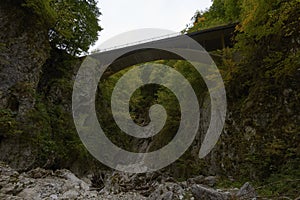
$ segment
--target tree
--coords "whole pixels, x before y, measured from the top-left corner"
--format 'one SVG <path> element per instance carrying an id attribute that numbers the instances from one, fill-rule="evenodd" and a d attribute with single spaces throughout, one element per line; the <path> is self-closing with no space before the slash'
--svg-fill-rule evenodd
<path id="1" fill-rule="evenodd" d="M 225 24 L 227 24 L 239 21 L 241 12 L 241 8 L 242 0 L 213 0 L 213 4 L 212 5 L 208 10 L 204 11 L 197 11 L 194 15 L 192 19 L 192 25 L 191 27 L 187 27 L 183 32 L 193 32 Z"/>
<path id="2" fill-rule="evenodd" d="M 101 14 L 97 6 L 97 0 L 46 0 L 42 1 L 38 0 L 25 0 L 24 6 L 30 9 L 41 18 L 41 22 L 46 25 L 49 30 L 49 40 L 53 47 L 59 48 L 64 50 L 73 55 L 79 55 L 80 53 L 87 52 L 89 48 L 98 38 L 98 32 L 102 30 L 98 23 L 98 18 Z"/>
<path id="3" fill-rule="evenodd" d="M 258 0 L 252 0 L 243 3 L 243 10 L 241 18 L 242 18 L 240 29 L 242 33 L 237 36 L 238 44 L 237 46 L 244 55 L 245 60 L 249 61 L 249 67 L 265 66 L 265 70 L 273 70 L 269 74 L 277 73 L 278 75 L 280 69 L 290 67 L 284 72 L 292 71 L 296 72 L 298 66 L 294 65 L 286 65 L 285 60 L 289 59 L 294 60 L 299 54 L 300 39 L 299 35 L 300 29 L 298 25 L 300 14 L 299 10 L 300 6 L 300 1 L 298 0 L 291 1 L 287 0 L 272 0 L 268 1 Z M 254 66 L 253 63 L 258 61 L 262 62 Z"/>
<path id="4" fill-rule="evenodd" d="M 226 20 L 228 20 L 230 22 L 234 22 L 240 20 L 241 8 L 241 4 L 242 4 L 241 0 L 225 0 L 224 4 L 225 10 L 225 14 Z"/>
<path id="5" fill-rule="evenodd" d="M 98 32 L 102 30 L 98 23 L 98 18 L 101 13 L 99 11 L 96 5 L 98 3 L 94 0 L 70 0 L 66 1 L 58 0 L 54 0 L 52 4 L 54 9 L 57 13 L 59 17 L 54 27 L 50 31 L 50 40 L 57 48 L 64 49 L 73 55 L 88 51 L 90 45 L 96 41 L 98 37 Z"/>

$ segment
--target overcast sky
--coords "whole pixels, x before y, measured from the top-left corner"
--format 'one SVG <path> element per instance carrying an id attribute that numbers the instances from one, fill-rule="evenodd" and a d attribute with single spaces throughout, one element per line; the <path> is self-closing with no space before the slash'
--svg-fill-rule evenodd
<path id="1" fill-rule="evenodd" d="M 172 31 L 179 32 L 185 28 L 186 24 L 190 23 L 190 19 L 191 19 L 196 10 L 204 10 L 212 4 L 210 0 L 99 0 L 98 5 L 102 14 L 100 18 L 100 25 L 104 30 L 100 32 L 99 40 L 94 47 L 91 48 L 92 50 L 114 36 L 119 34 L 137 29 L 150 28 L 154 28 L 167 29 Z M 142 39 L 148 39 L 149 36 L 145 36 L 147 37 Z M 117 44 L 113 44 L 110 46 L 114 46 Z M 105 45 L 105 47 L 109 47 L 109 45 Z"/>

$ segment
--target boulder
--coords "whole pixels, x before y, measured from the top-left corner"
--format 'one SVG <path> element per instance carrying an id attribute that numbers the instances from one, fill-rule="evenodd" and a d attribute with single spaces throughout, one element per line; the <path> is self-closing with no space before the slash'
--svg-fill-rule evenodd
<path id="1" fill-rule="evenodd" d="M 254 188 L 255 187 L 251 186 L 249 182 L 246 182 L 240 189 L 237 193 L 236 196 L 239 199 L 255 199 L 257 197 L 257 193 Z"/>
<path id="2" fill-rule="evenodd" d="M 229 200 L 231 196 L 229 195 L 231 194 L 219 192 L 211 188 L 208 188 L 201 185 L 194 185 L 191 187 L 191 191 L 196 200 Z"/>
<path id="3" fill-rule="evenodd" d="M 157 188 L 148 198 L 148 200 L 176 200 L 183 199 L 180 197 L 183 197 L 185 193 L 184 189 L 178 184 L 176 183 L 165 182 L 167 183 L 160 184 Z"/>

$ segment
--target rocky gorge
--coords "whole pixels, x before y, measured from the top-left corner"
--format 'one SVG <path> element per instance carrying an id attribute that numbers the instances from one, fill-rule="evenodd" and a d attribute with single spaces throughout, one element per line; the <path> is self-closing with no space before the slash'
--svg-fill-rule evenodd
<path id="1" fill-rule="evenodd" d="M 107 200 L 159 200 L 199 200 L 203 199 L 218 200 L 243 199 L 256 199 L 258 196 L 254 188 L 249 183 L 245 183 L 242 188 L 213 189 L 211 187 L 215 186 L 218 179 L 217 177 L 209 177 L 199 176 L 183 182 L 178 182 L 173 179 L 162 174 L 152 173 L 140 175 L 134 174 L 127 174 L 118 172 L 108 173 L 101 179 L 102 183 L 100 188 L 93 187 L 91 175 L 79 180 L 71 171 L 63 169 L 54 171 L 37 168 L 27 172 L 19 173 L 3 163 L 0 163 L 0 198 L 8 200 L 25 200 L 29 199 L 33 200 L 78 199 L 91 199 L 96 200 L 100 199 Z"/>
<path id="2" fill-rule="evenodd" d="M 201 101 L 201 115 L 200 128 L 192 145 L 181 158 L 169 166 L 153 174 L 125 174 L 108 169 L 90 155 L 78 137 L 72 117 L 71 100 L 74 79 L 78 69 L 85 57 L 74 56 L 62 49 L 58 49 L 49 42 L 49 25 L 42 22 L 39 15 L 26 7 L 22 6 L 22 0 L 3 0 L 0 4 L 0 158 L 0 199 L 196 199 L 251 199 L 255 198 L 276 199 L 299 199 L 300 161 L 300 100 L 300 53 L 295 38 L 290 39 L 295 42 L 287 49 L 281 50 L 289 37 L 284 37 L 280 50 L 286 60 L 275 59 L 273 54 L 268 57 L 261 56 L 261 51 L 253 48 L 250 52 L 257 52 L 254 59 L 244 63 L 235 63 L 230 48 L 217 53 L 223 58 L 217 63 L 223 74 L 228 100 L 228 110 L 225 124 L 221 137 L 212 152 L 203 159 L 198 159 L 198 153 L 209 122 L 209 100 L 206 95 Z M 106 129 L 119 146 L 126 148 L 134 147 L 133 151 L 145 151 L 149 145 L 158 146 L 169 140 L 170 135 L 164 135 L 150 142 L 146 141 L 141 142 L 117 136 L 117 128 L 110 122 Z M 109 118 L 108 101 L 98 103 L 103 117 Z M 108 79 L 103 86 L 111 87 Z M 176 65 L 184 64 L 176 61 L 169 61 Z M 108 90 L 104 89 L 102 96 Z M 255 68 L 250 66 L 260 66 Z"/>

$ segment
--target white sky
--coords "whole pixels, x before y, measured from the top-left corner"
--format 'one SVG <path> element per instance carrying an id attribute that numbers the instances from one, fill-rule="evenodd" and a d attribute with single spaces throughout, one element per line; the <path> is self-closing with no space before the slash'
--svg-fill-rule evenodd
<path id="1" fill-rule="evenodd" d="M 100 17 L 100 26 L 105 29 L 100 32 L 99 39 L 91 49 L 92 51 L 104 42 L 119 34 L 137 29 L 150 28 L 156 28 L 165 29 L 177 32 L 179 32 L 184 29 L 191 19 L 196 10 L 204 10 L 212 4 L 211 0 L 99 0 L 98 5 L 102 14 Z M 118 46 L 128 42 L 123 40 L 123 43 L 117 43 Z M 111 45 L 105 45 L 106 48 L 117 45 L 113 44 Z M 144 36 L 147 37 L 141 39 L 149 39 L 148 36 Z"/>

